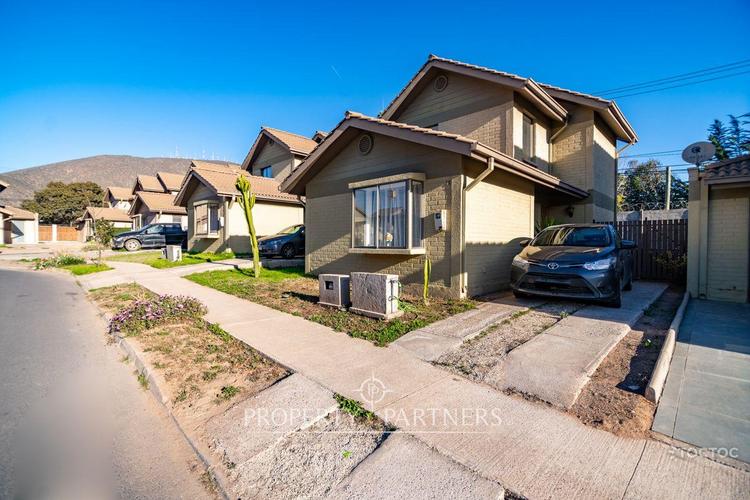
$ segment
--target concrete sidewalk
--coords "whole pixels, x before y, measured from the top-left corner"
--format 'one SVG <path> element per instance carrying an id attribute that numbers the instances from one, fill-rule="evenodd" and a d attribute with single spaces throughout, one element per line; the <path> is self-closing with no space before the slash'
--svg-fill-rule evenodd
<path id="1" fill-rule="evenodd" d="M 372 403 L 375 411 L 389 423 L 410 432 L 418 439 L 488 479 L 496 481 L 512 491 L 531 498 L 665 498 L 693 498 L 700 496 L 715 498 L 747 497 L 750 493 L 750 474 L 692 455 L 680 455 L 670 446 L 645 440 L 619 438 L 606 432 L 585 426 L 574 418 L 547 407 L 502 394 L 490 388 L 458 378 L 397 348 L 379 348 L 368 342 L 352 338 L 317 324 L 181 279 L 175 273 L 130 267 L 106 272 L 108 283 L 134 281 L 158 293 L 175 293 L 193 296 L 208 306 L 208 321 L 221 323 L 224 329 L 265 354 L 333 391 L 354 399 Z M 102 286 L 104 278 L 91 275 L 80 280 L 85 287 Z M 467 414 L 493 416 L 488 419 L 461 419 Z M 441 418 L 425 418 L 425 413 L 436 415 Z"/>

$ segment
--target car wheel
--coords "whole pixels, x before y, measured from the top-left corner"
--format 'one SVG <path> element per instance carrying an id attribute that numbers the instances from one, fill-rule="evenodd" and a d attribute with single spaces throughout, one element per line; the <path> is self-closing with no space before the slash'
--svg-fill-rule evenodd
<path id="1" fill-rule="evenodd" d="M 623 290 L 627 291 L 631 291 L 632 289 L 633 284 L 632 281 L 632 273 L 631 275 L 624 287 Z"/>
<path id="2" fill-rule="evenodd" d="M 616 293 L 614 297 L 606 302 L 605 303 L 606 306 L 616 308 L 620 308 L 622 304 L 622 292 L 621 281 L 619 278 L 616 287 Z"/>
<path id="3" fill-rule="evenodd" d="M 282 257 L 286 259 L 290 259 L 294 258 L 296 253 L 295 250 L 294 246 L 291 244 L 287 244 L 282 247 L 281 253 Z"/>
<path id="4" fill-rule="evenodd" d="M 128 251 L 136 251 L 140 249 L 141 248 L 141 244 L 138 240 L 134 239 L 128 239 L 124 244 L 125 249 Z"/>
<path id="5" fill-rule="evenodd" d="M 529 296 L 528 294 L 515 290 L 513 291 L 513 295 L 517 298 L 521 299 L 524 298 L 528 298 Z"/>

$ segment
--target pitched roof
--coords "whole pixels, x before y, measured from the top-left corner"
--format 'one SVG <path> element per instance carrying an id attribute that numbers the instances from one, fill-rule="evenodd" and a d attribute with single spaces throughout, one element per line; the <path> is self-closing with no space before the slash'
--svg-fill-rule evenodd
<path id="1" fill-rule="evenodd" d="M 107 191 L 115 200 L 131 200 L 135 197 L 131 189 L 123 187 L 110 186 L 105 189 L 105 198 L 108 196 Z"/>
<path id="2" fill-rule="evenodd" d="M 300 197 L 279 191 L 280 183 L 274 179 L 251 175 L 246 171 L 231 165 L 220 165 L 194 160 L 174 203 L 183 206 L 186 189 L 189 179 L 194 178 L 208 187 L 219 196 L 237 196 L 241 193 L 235 187 L 238 176 L 243 175 L 250 180 L 253 192 L 258 200 L 262 200 L 301 204 Z"/>
<path id="3" fill-rule="evenodd" d="M 130 215 L 135 214 L 138 210 L 138 205 L 141 204 L 145 205 L 148 211 L 157 213 L 159 212 L 178 215 L 187 215 L 185 207 L 175 205 L 174 203 L 176 196 L 170 193 L 159 193 L 140 191 L 136 193 L 136 199 L 130 209 Z"/>
<path id="4" fill-rule="evenodd" d="M 710 183 L 718 183 L 743 182 L 750 181 L 750 155 L 745 155 L 709 165 L 705 169 L 703 176 L 706 181 Z"/>
<path id="5" fill-rule="evenodd" d="M 127 213 L 119 209 L 108 207 L 86 207 L 84 213 L 80 219 L 85 219 L 87 214 L 91 216 L 91 218 L 95 220 L 102 219 L 114 222 L 130 222 L 131 220 Z"/>
<path id="6" fill-rule="evenodd" d="M 20 208 L 12 206 L 6 205 L 0 205 L 0 212 L 8 217 L 8 219 L 23 220 L 35 220 L 37 214 L 33 212 Z"/>
<path id="7" fill-rule="evenodd" d="M 178 191 L 180 188 L 185 175 L 179 174 L 166 172 L 157 172 L 157 177 L 166 191 Z"/>
<path id="8" fill-rule="evenodd" d="M 270 139 L 276 142 L 293 155 L 306 157 L 319 143 L 314 140 L 301 135 L 281 130 L 268 127 L 262 127 L 240 168 L 247 170 L 254 157 L 260 152 L 263 143 Z"/>
<path id="9" fill-rule="evenodd" d="M 0 181 L 0 192 L 9 187 L 9 185 L 8 183 L 1 180 Z"/>
<path id="10" fill-rule="evenodd" d="M 351 127 L 414 142 L 449 151 L 489 163 L 490 159 L 498 169 L 507 171 L 536 183 L 581 199 L 589 195 L 586 191 L 562 181 L 558 178 L 473 139 L 457 134 L 367 116 L 359 113 L 348 111 L 345 117 L 319 146 L 281 185 L 281 189 L 287 192 L 302 194 L 304 184 L 303 179 L 310 176 L 314 171 L 315 164 L 323 154 L 347 129 Z"/>
<path id="11" fill-rule="evenodd" d="M 637 135 L 614 101 L 607 100 L 599 97 L 546 84 L 536 82 L 532 79 L 482 66 L 475 65 L 433 55 L 430 55 L 425 63 L 380 115 L 383 119 L 391 119 L 411 92 L 428 72 L 433 67 L 481 78 L 494 80 L 512 87 L 540 106 L 543 112 L 545 106 L 551 107 L 547 112 L 548 116 L 555 117 L 550 111 L 556 109 L 564 109 L 556 100 L 562 100 L 569 101 L 595 108 L 602 116 L 620 139 L 630 142 L 637 142 Z M 567 113 L 558 115 L 564 118 Z"/>
<path id="12" fill-rule="evenodd" d="M 138 191 L 164 192 L 164 188 L 158 178 L 154 176 L 144 175 L 138 175 L 136 182 L 136 188 L 133 189 L 133 193 Z M 139 185 L 141 189 L 136 189 Z"/>

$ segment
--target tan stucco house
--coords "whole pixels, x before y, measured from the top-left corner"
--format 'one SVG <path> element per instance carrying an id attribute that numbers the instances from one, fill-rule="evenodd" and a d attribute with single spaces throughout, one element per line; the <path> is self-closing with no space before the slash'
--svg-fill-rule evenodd
<path id="1" fill-rule="evenodd" d="M 127 212 L 113 207 L 86 207 L 83 214 L 76 221 L 76 228 L 79 232 L 79 241 L 87 241 L 94 235 L 95 221 L 101 219 L 109 221 L 115 229 L 124 230 L 131 227 L 131 219 Z"/>
<path id="2" fill-rule="evenodd" d="M 241 168 L 256 176 L 276 179 L 282 181 L 294 170 L 325 137 L 325 133 L 319 131 L 311 138 L 285 131 L 268 127 L 262 127 L 242 164 Z"/>
<path id="3" fill-rule="evenodd" d="M 490 69 L 432 56 L 378 118 L 350 112 L 282 184 L 283 191 L 306 197 L 306 271 L 313 273 L 386 272 L 398 274 L 407 286 L 421 285 L 424 258 L 432 260 L 432 293 L 453 297 L 484 294 L 509 286 L 510 262 L 519 249 L 517 241 L 534 234 L 535 221 L 551 215 L 559 223 L 614 219 L 617 142 L 635 143 L 637 136 L 614 102 Z"/>
<path id="4" fill-rule="evenodd" d="M 187 228 L 187 212 L 185 207 L 175 205 L 176 194 L 139 191 L 136 194 L 132 205 L 128 213 L 132 221 L 132 229 L 138 229 L 148 224 L 163 222 L 179 222 L 183 228 Z"/>
<path id="5" fill-rule="evenodd" d="M 750 298 L 750 155 L 711 164 L 701 171 L 696 168 L 689 169 L 688 236 L 687 289 L 693 297 L 746 303 Z"/>
<path id="6" fill-rule="evenodd" d="M 195 160 L 192 163 L 174 203 L 187 210 L 188 250 L 202 252 L 206 251 L 217 252 L 232 251 L 239 254 L 250 253 L 249 233 L 243 210 L 238 200 L 240 194 L 234 186 L 239 175 L 243 175 L 249 178 L 257 201 L 253 210 L 254 223 L 258 236 L 274 234 L 289 226 L 304 223 L 304 204 L 299 196 L 284 193 L 279 190 L 280 183 L 275 179 L 250 175 L 238 166 L 229 164 L 223 165 Z"/>
<path id="7" fill-rule="evenodd" d="M 110 186 L 105 189 L 104 198 L 104 205 L 108 207 L 115 208 L 127 212 L 130 208 L 135 195 L 133 193 L 131 189 L 123 187 Z"/>

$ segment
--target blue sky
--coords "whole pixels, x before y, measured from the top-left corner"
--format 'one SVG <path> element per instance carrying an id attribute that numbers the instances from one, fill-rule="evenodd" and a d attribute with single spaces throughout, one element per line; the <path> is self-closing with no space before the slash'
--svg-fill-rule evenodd
<path id="1" fill-rule="evenodd" d="M 0 139 L 0 172 L 97 154 L 203 157 L 241 161 L 262 124 L 309 135 L 335 126 L 347 109 L 375 115 L 387 104 L 432 53 L 519 74 L 546 83 L 588 92 L 636 83 L 750 58 L 750 4 L 747 0 L 702 2 L 556 2 L 548 4 L 517 2 L 300 2 L 206 1 L 0 2 Z M 733 78 L 617 100 L 642 140 L 627 153 L 673 150 L 705 137 L 705 129 L 713 118 L 750 111 L 750 73 Z M 665 157 L 672 163 L 683 163 L 678 157 Z"/>

